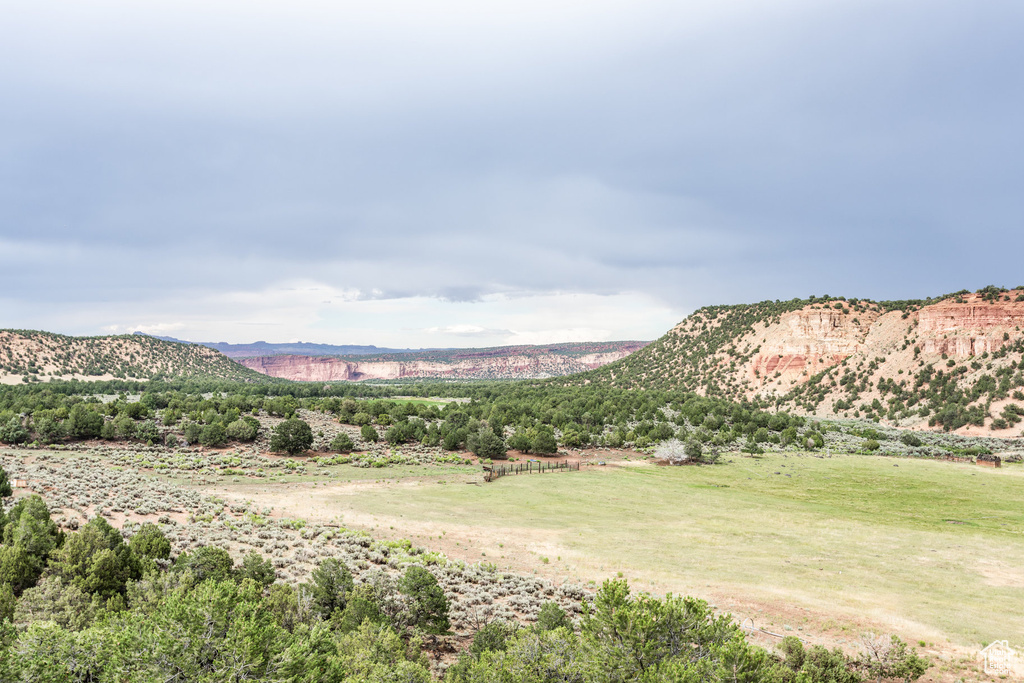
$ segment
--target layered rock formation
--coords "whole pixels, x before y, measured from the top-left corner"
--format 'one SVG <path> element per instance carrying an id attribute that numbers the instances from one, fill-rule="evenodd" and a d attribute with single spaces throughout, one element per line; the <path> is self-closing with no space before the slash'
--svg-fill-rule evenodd
<path id="1" fill-rule="evenodd" d="M 1024 302 L 1010 301 L 986 302 L 977 295 L 970 295 L 962 303 L 947 301 L 924 308 L 918 313 L 919 329 L 923 339 L 923 352 L 945 354 L 963 357 L 995 352 L 1019 332 L 1024 323 Z"/>
<path id="2" fill-rule="evenodd" d="M 780 323 L 765 330 L 764 340 L 760 345 L 761 352 L 753 357 L 749 367 L 750 377 L 755 380 L 770 376 L 777 372 L 781 375 L 804 375 L 810 371 L 817 372 L 827 367 L 836 365 L 861 349 L 874 321 L 879 317 L 875 312 L 854 313 L 846 309 L 806 309 L 783 314 Z"/>
<path id="3" fill-rule="evenodd" d="M 878 311 L 874 310 L 840 311 L 817 308 L 808 308 L 781 315 L 781 324 L 770 326 L 762 330 L 762 352 L 753 358 L 749 367 L 749 376 L 754 379 L 748 389 L 748 396 L 769 387 L 777 393 L 784 393 L 795 383 L 807 381 L 815 374 L 844 362 L 864 365 L 876 361 L 879 379 L 896 379 L 926 364 L 953 358 L 960 360 L 990 355 L 1024 337 L 1024 301 L 1017 301 L 1018 292 L 1010 292 L 996 301 L 987 301 L 977 294 L 970 294 L 909 310 Z"/>
<path id="4" fill-rule="evenodd" d="M 571 344 L 539 347 L 511 347 L 422 353 L 390 354 L 386 357 L 340 357 L 281 355 L 236 359 L 243 365 L 266 375 L 298 381 L 343 381 L 390 380 L 414 378 L 481 379 L 534 379 L 571 374 L 593 369 L 622 358 L 644 346 L 646 342 L 611 342 L 606 343 L 575 345 Z"/>
<path id="5" fill-rule="evenodd" d="M 822 299 L 761 302 L 757 304 L 709 307 L 699 310 L 641 352 L 578 379 L 582 382 L 601 381 L 632 388 L 680 389 L 738 400 L 757 399 L 788 410 L 821 416 L 882 417 L 905 426 L 941 427 L 952 422 L 956 429 L 984 428 L 1019 433 L 1024 398 L 1024 289 L 1006 290 L 987 288 L 975 294 L 962 293 L 937 300 L 876 303 L 862 300 Z"/>

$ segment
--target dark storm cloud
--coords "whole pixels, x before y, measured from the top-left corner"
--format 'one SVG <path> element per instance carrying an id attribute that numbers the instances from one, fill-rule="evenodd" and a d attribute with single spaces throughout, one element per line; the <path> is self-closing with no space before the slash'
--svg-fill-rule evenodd
<path id="1" fill-rule="evenodd" d="M 643 291 L 681 312 L 698 305 L 828 293 L 885 298 L 923 296 L 992 282 L 1017 285 L 1024 213 L 1024 138 L 1018 122 L 1024 98 L 1024 11 L 1018 2 L 661 3 L 506 5 L 450 5 L 448 13 L 419 13 L 414 5 L 382 4 L 378 10 L 242 3 L 142 6 L 116 3 L 18 7 L 0 31 L 0 287 L 23 307 L 50 302 L 146 301 L 165 294 L 193 298 L 212 291 L 260 291 L 271 283 L 300 278 L 323 282 L 365 300 L 427 296 L 455 303 L 480 301 L 488 294 Z"/>

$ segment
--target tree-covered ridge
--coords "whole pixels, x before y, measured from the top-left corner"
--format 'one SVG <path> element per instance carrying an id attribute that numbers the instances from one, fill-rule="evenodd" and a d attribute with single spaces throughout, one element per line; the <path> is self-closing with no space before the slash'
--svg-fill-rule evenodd
<path id="1" fill-rule="evenodd" d="M 75 337 L 34 330 L 0 330 L 0 381 L 7 383 L 28 383 L 57 379 L 89 379 L 98 378 L 147 379 L 205 377 L 245 381 L 266 381 L 265 377 L 238 364 L 214 350 L 202 346 L 169 342 L 142 335 Z"/>
<path id="2" fill-rule="evenodd" d="M 774 400 L 776 404 L 802 413 L 829 416 L 864 418 L 897 426 L 922 426 L 950 431 L 970 426 L 1019 435 L 1015 429 L 1024 415 L 1024 337 L 1019 325 L 1006 324 L 991 337 L 974 330 L 926 334 L 921 331 L 918 309 L 909 306 L 894 308 L 901 313 L 899 333 L 886 347 L 845 359 L 837 365 L 816 373 Z M 969 306 L 982 312 L 1000 305 L 1011 314 L 1019 314 L 1017 307 L 1024 299 L 1024 287 L 1009 289 L 988 285 L 974 293 L 961 291 L 927 303 L 949 303 Z M 978 342 L 995 348 L 965 355 L 947 352 L 950 341 L 957 339 L 972 346 Z"/>
<path id="3" fill-rule="evenodd" d="M 749 340 L 741 345 L 740 341 L 754 333 L 779 324 L 784 314 L 805 309 L 830 308 L 846 313 L 876 315 L 895 310 L 909 312 L 943 300 L 946 296 L 933 299 L 877 302 L 865 299 L 813 295 L 806 299 L 764 301 L 752 304 L 720 305 L 700 308 L 659 339 L 633 355 L 609 365 L 573 378 L 574 381 L 600 381 L 626 388 L 680 389 L 737 400 L 751 396 L 737 370 L 762 350 L 756 341 Z"/>
<path id="4" fill-rule="evenodd" d="M 778 322 L 782 314 L 804 308 L 811 300 L 794 299 L 789 301 L 766 301 L 754 304 L 708 306 L 697 310 L 669 332 L 643 349 L 620 361 L 572 378 L 576 382 L 598 381 L 625 388 L 681 389 L 737 399 L 741 392 L 736 380 L 728 371 L 757 352 L 757 348 L 736 349 L 734 345 L 739 338 L 753 331 L 757 325 L 766 326 Z"/>
<path id="5" fill-rule="evenodd" d="M 913 353 L 915 367 L 909 372 L 887 372 L 887 364 L 893 360 L 892 356 L 881 356 L 852 363 L 846 362 L 817 374 L 782 397 L 777 403 L 808 413 L 821 413 L 846 417 L 865 418 L 900 425 L 923 421 L 929 426 L 949 431 L 970 425 L 998 430 L 1012 429 L 1021 422 L 1024 411 L 1024 339 L 1018 339 L 994 352 L 964 359 L 954 359 L 943 353 L 940 359 L 926 361 L 921 355 L 911 328 L 900 351 Z"/>
<path id="6" fill-rule="evenodd" d="M 960 305 L 966 313 L 985 315 L 985 308 L 1007 311 L 1007 320 L 1019 319 L 1024 290 L 988 286 L 974 293 L 963 291 L 930 299 L 880 302 L 826 296 L 744 305 L 705 307 L 697 311 L 648 347 L 622 360 L 569 379 L 572 383 L 594 382 L 630 389 L 682 390 L 820 417 L 867 417 L 900 426 L 922 426 L 950 430 L 974 424 L 998 431 L 1012 429 L 1021 421 L 1024 381 L 1019 367 L 1024 360 L 1024 333 L 1010 322 L 987 333 L 973 329 L 967 319 L 962 330 L 923 332 L 919 326 L 925 307 L 944 303 L 942 310 Z M 794 334 L 782 321 L 787 313 L 789 321 L 818 318 L 827 327 L 818 339 Z M 961 347 L 991 347 L 968 355 L 948 350 L 958 339 Z M 816 341 L 824 349 L 836 344 L 847 347 L 814 352 Z M 830 329 L 845 329 L 846 337 L 830 335 Z"/>

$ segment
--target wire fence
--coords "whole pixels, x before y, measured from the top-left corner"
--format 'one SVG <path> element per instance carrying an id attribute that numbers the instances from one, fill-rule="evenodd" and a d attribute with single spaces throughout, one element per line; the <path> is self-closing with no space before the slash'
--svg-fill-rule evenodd
<path id="1" fill-rule="evenodd" d="M 489 482 L 503 476 L 527 474 L 539 474 L 563 471 L 579 471 L 581 462 L 566 462 L 546 463 L 529 461 L 525 463 L 512 465 L 484 465 L 484 480 Z"/>

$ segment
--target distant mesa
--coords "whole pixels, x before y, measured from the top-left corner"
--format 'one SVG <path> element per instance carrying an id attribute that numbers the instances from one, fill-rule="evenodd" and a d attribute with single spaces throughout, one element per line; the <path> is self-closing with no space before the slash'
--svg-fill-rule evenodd
<path id="1" fill-rule="evenodd" d="M 339 354 L 335 356 L 291 355 L 267 355 L 236 358 L 246 367 L 271 376 L 299 381 L 351 381 L 415 379 L 539 379 L 567 375 L 594 369 L 625 357 L 647 345 L 642 341 L 619 341 L 557 344 L 536 346 L 515 346 L 473 349 L 392 350 L 369 354 Z"/>
<path id="2" fill-rule="evenodd" d="M 246 344 L 234 344 L 223 342 L 191 342 L 165 336 L 154 336 L 154 338 L 177 343 L 202 345 L 216 350 L 231 358 L 286 355 L 331 356 L 364 355 L 386 353 L 411 353 L 434 350 L 435 349 L 399 349 L 383 348 L 372 345 L 334 345 L 303 342 L 287 343 L 269 343 L 262 340 Z M 135 335 L 153 336 L 140 332 L 134 332 Z"/>

